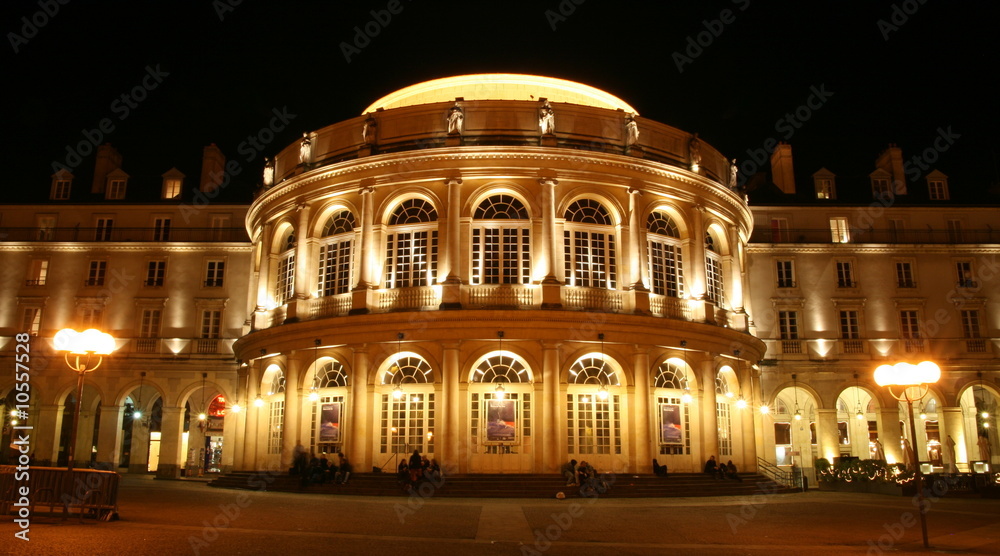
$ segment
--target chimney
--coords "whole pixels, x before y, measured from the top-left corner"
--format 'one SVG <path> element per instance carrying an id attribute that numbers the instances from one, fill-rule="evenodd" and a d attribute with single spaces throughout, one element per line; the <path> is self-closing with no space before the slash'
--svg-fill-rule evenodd
<path id="1" fill-rule="evenodd" d="M 895 143 L 890 143 L 888 148 L 879 155 L 876 161 L 876 168 L 886 170 L 892 177 L 892 185 L 894 194 L 907 194 L 907 188 L 905 179 L 904 168 L 901 149 Z"/>
<path id="2" fill-rule="evenodd" d="M 225 157 L 219 148 L 213 143 L 203 148 L 203 158 L 199 190 L 204 193 L 210 192 L 217 188 L 223 181 L 226 161 Z"/>
<path id="3" fill-rule="evenodd" d="M 775 185 L 785 194 L 795 194 L 795 186 L 792 153 L 792 149 L 790 145 L 783 142 L 779 142 L 771 156 L 771 161 L 772 179 Z"/>
<path id="4" fill-rule="evenodd" d="M 105 194 L 107 174 L 121 167 L 122 158 L 119 152 L 109 142 L 99 146 L 97 151 L 92 188 L 92 193 L 99 194 Z"/>

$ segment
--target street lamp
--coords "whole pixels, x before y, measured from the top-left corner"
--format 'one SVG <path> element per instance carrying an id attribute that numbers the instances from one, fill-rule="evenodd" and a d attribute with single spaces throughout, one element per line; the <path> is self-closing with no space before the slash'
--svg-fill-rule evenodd
<path id="1" fill-rule="evenodd" d="M 922 475 L 916 455 L 916 431 L 913 408 L 913 402 L 921 400 L 927 393 L 930 385 L 936 383 L 940 378 L 941 372 L 939 366 L 927 360 L 916 365 L 902 362 L 891 365 L 886 364 L 878 367 L 874 373 L 874 381 L 880 386 L 887 387 L 890 394 L 896 399 L 907 403 L 910 431 L 910 436 L 914 451 L 914 468 L 918 502 L 924 547 L 929 548 L 929 542 L 925 515 L 926 511 L 922 487 Z"/>
<path id="2" fill-rule="evenodd" d="M 77 373 L 77 392 L 68 451 L 68 471 L 71 476 L 74 466 L 75 446 L 78 426 L 82 403 L 82 396 L 85 374 L 94 371 L 101 365 L 104 355 L 110 355 L 116 347 L 114 338 L 109 334 L 101 332 L 95 329 L 89 329 L 82 332 L 67 328 L 59 331 L 54 338 L 54 346 L 57 351 L 64 352 L 64 358 L 68 367 Z"/>

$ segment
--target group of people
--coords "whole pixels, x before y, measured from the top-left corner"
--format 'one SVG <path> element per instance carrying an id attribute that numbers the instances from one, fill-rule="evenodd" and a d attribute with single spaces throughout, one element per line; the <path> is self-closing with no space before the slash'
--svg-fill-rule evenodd
<path id="1" fill-rule="evenodd" d="M 313 453 L 307 453 L 302 445 L 298 444 L 295 450 L 294 464 L 291 473 L 299 476 L 303 487 L 311 483 L 324 484 L 327 480 L 331 480 L 336 484 L 347 484 L 353 469 L 348 457 L 342 452 L 337 452 L 338 462 L 333 464 L 327 457 L 325 453 L 318 457 Z"/>
<path id="2" fill-rule="evenodd" d="M 428 480 L 434 482 L 438 481 L 441 476 L 441 470 L 439 464 L 433 459 L 429 459 L 425 456 L 421 456 L 418 450 L 414 450 L 412 454 L 408 459 L 404 459 L 400 461 L 397 469 L 397 476 L 401 485 L 408 490 L 414 487 L 422 480 Z"/>
<path id="3" fill-rule="evenodd" d="M 714 478 L 721 479 L 732 479 L 742 482 L 742 478 L 739 477 L 736 465 L 730 459 L 726 464 L 717 463 L 714 454 L 706 462 L 704 468 L 704 472 L 710 475 Z"/>
<path id="4" fill-rule="evenodd" d="M 566 480 L 566 486 L 576 486 L 581 487 L 581 490 L 588 489 L 596 489 L 600 488 L 607 489 L 607 483 L 601 480 L 595 468 L 585 461 L 579 461 L 572 459 L 561 466 L 560 472 Z"/>

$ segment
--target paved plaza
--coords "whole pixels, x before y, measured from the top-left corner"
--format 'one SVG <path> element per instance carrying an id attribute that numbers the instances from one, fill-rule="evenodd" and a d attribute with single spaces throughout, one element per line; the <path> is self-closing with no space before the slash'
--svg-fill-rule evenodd
<path id="1" fill-rule="evenodd" d="M 655 554 L 732 555 L 783 554 L 1000 554 L 1000 501 L 973 499 L 942 499 L 932 502 L 928 520 L 932 550 L 922 548 L 919 524 L 910 498 L 860 494 L 818 493 L 728 498 L 615 499 L 611 497 L 552 499 L 435 499 L 429 489 L 427 498 L 353 497 L 214 489 L 195 481 L 158 481 L 147 477 L 125 476 L 120 493 L 120 521 L 110 522 L 61 522 L 54 517 L 34 516 L 31 520 L 28 543 L 13 536 L 19 530 L 8 515 L 0 526 L 0 553 L 54 555 L 304 554 L 308 552 L 340 554 L 473 555 L 532 554 L 560 555 Z"/>

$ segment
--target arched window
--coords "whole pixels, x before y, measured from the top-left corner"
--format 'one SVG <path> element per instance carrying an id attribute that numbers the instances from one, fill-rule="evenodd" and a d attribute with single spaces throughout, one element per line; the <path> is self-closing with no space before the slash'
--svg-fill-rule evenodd
<path id="1" fill-rule="evenodd" d="M 296 241 L 294 233 L 290 231 L 282 241 L 283 251 L 279 254 L 277 264 L 277 270 L 275 286 L 275 302 L 279 305 L 283 305 L 294 296 L 295 268 L 295 253 Z"/>
<path id="2" fill-rule="evenodd" d="M 712 303 L 718 306 L 722 306 L 724 298 L 723 275 L 721 259 L 717 251 L 715 240 L 710 233 L 705 233 L 705 256 L 707 297 Z"/>
<path id="3" fill-rule="evenodd" d="M 318 278 L 319 296 L 327 296 L 348 293 L 352 285 L 353 250 L 355 221 L 353 214 L 348 210 L 343 210 L 332 215 L 324 225 L 319 253 Z"/>
<path id="4" fill-rule="evenodd" d="M 315 376 L 314 383 L 317 388 L 324 388 L 345 387 L 348 385 L 346 372 L 343 365 L 338 360 L 331 360 L 322 365 L 317 371 Z"/>
<path id="5" fill-rule="evenodd" d="M 649 273 L 651 281 L 652 293 L 672 297 L 683 297 L 682 250 L 680 243 L 680 236 L 677 225 L 665 212 L 652 212 L 647 219 L 647 238 L 649 257 Z"/>
<path id="6" fill-rule="evenodd" d="M 661 388 L 681 390 L 686 389 L 688 385 L 687 376 L 685 370 L 682 366 L 669 361 L 665 361 L 658 366 L 656 377 L 654 380 L 654 388 Z"/>
<path id="7" fill-rule="evenodd" d="M 419 356 L 404 356 L 395 361 L 383 375 L 383 384 L 405 384 L 418 383 L 423 384 L 433 382 L 432 370 L 429 364 Z"/>
<path id="8" fill-rule="evenodd" d="M 616 289 L 616 259 L 615 236 L 612 219 L 606 208 L 599 202 L 588 199 L 581 199 L 569 206 L 564 214 L 566 222 L 564 234 L 565 272 L 566 284 L 572 286 L 595 287 Z"/>
<path id="9" fill-rule="evenodd" d="M 620 384 L 616 371 L 605 360 L 599 357 L 591 356 L 586 356 L 576 361 L 569 371 L 569 384 L 597 384 L 609 386 L 617 386 Z"/>
<path id="10" fill-rule="evenodd" d="M 285 392 L 285 376 L 282 370 L 276 370 L 272 378 L 270 386 L 267 395 L 272 395 Z"/>
<path id="11" fill-rule="evenodd" d="M 482 202 L 475 211 L 472 232 L 472 284 L 527 284 L 530 280 L 530 224 L 527 210 L 519 200 L 509 195 L 499 194 L 490 197 Z"/>
<path id="12" fill-rule="evenodd" d="M 387 237 L 385 271 L 385 288 L 395 288 L 425 286 L 433 284 L 436 278 L 438 245 L 437 214 L 433 206 L 421 199 L 408 199 L 400 204 L 391 215 Z"/>
<path id="13" fill-rule="evenodd" d="M 529 381 L 528 371 L 518 359 L 506 354 L 504 355 L 495 355 L 484 360 L 476 367 L 471 378 L 471 382 L 488 383 L 520 383 Z"/>

